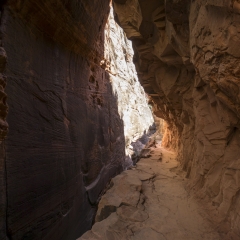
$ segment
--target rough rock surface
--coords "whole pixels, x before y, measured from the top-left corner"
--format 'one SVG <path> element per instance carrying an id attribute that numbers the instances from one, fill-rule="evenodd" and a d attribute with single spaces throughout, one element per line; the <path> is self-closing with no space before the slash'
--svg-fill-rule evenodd
<path id="1" fill-rule="evenodd" d="M 0 6 L 0 239 L 4 239 L 6 235 L 6 204 L 7 206 L 6 197 L 6 184 L 5 157 L 4 140 L 8 132 L 8 125 L 6 121 L 6 119 L 8 111 L 8 106 L 6 102 L 7 98 L 7 96 L 5 92 L 6 80 L 7 78 L 5 74 L 5 70 L 7 61 L 7 55 L 2 43 L 2 28 L 3 16 L 2 18 L 3 12 L 3 5 L 4 1 L 1 1 Z"/>
<path id="2" fill-rule="evenodd" d="M 125 169 L 132 164 L 131 160 L 132 151 L 131 144 L 146 135 L 154 126 L 154 120 L 146 98 L 144 90 L 139 82 L 135 66 L 133 62 L 133 56 L 134 54 L 132 46 L 132 42 L 128 40 L 124 32 L 114 19 L 114 15 L 113 8 L 111 8 L 108 20 L 105 29 L 105 45 L 104 53 L 105 59 L 102 63 L 105 70 L 109 72 L 110 79 L 114 93 L 117 97 L 119 114 L 124 124 L 124 130 L 126 149 L 126 154 L 128 161 L 126 161 Z M 143 143 L 141 147 L 145 147 Z"/>
<path id="3" fill-rule="evenodd" d="M 178 159 L 190 180 L 189 188 L 207 205 L 208 211 L 212 211 L 212 218 L 219 223 L 219 227 L 223 232 L 228 233 L 229 238 L 233 237 L 240 238 L 240 183 L 239 179 L 240 133 L 239 81 L 240 33 L 239 27 L 240 19 L 240 1 L 217 0 L 197 0 L 193 1 L 181 0 L 136 0 L 114 1 L 114 8 L 116 12 L 116 19 L 123 28 L 127 35 L 133 42 L 135 53 L 134 59 L 140 80 L 145 90 L 152 98 L 155 104 L 154 112 L 157 116 L 166 120 L 167 124 L 167 130 L 163 139 L 163 146 L 175 149 L 178 153 Z"/>
<path id="4" fill-rule="evenodd" d="M 198 240 L 216 240 L 221 239 L 220 236 L 210 223 L 206 214 L 202 211 L 200 206 L 196 203 L 195 199 L 190 196 L 185 189 L 185 184 L 186 180 L 184 172 L 179 169 L 175 154 L 164 149 L 158 148 L 152 148 L 152 157 L 146 159 L 142 159 L 137 163 L 136 167 L 124 172 L 112 180 L 110 188 L 102 198 L 100 202 L 96 218 L 96 222 L 90 230 L 77 240 L 144 240 L 148 239 L 155 240 L 173 240 L 177 239 L 181 240 L 185 239 Z"/>
<path id="5" fill-rule="evenodd" d="M 99 196 L 110 179 L 122 171 L 126 166 L 124 126 L 125 117 L 120 115 L 125 111 L 119 111 L 118 103 L 122 100 L 113 89 L 112 76 L 101 64 L 105 58 L 104 31 L 109 11 L 109 1 L 102 0 L 92 1 L 62 0 L 58 1 L 52 0 L 43 1 L 27 0 L 7 0 L 3 9 L 1 4 L 0 66 L 0 142 L 7 133 L 7 125 L 5 121 L 7 108 L 6 103 L 6 96 L 3 90 L 5 86 L 5 78 L 2 74 L 5 68 L 7 52 L 8 62 L 5 74 L 9 78 L 6 90 L 8 97 L 9 112 L 7 118 L 9 130 L 4 146 L 0 144 L 0 218 L 0 239 L 22 239 L 75 239 L 91 227 L 95 212 L 96 206 Z M 136 76 L 129 64 L 125 64 L 129 71 L 115 82 L 117 83 L 124 79 L 127 89 L 124 101 L 131 102 L 130 93 L 131 85 L 140 89 L 133 99 L 137 100 L 143 92 L 140 87 L 131 83 Z M 128 139 L 133 139 L 151 126 L 149 115 L 143 128 L 128 130 Z M 137 110 L 149 108 L 143 95 L 142 103 L 146 105 L 138 108 L 135 104 L 132 116 L 138 119 Z M 124 54 L 119 52 L 118 57 L 131 57 L 131 53 L 127 48 Z M 116 60 L 118 65 L 118 59 L 110 59 L 110 63 Z"/>
<path id="6" fill-rule="evenodd" d="M 118 108 L 116 93 L 111 88 L 129 89 L 127 84 L 123 84 L 124 73 L 130 65 L 127 52 L 119 54 L 116 46 L 104 53 L 104 29 L 109 9 L 109 1 L 99 0 L 46 0 L 42 1 L 30 0 L 5 0 L 0 3 L 0 136 L 0 225 L 1 237 L 7 234 L 9 239 L 74 239 L 90 227 L 99 195 L 108 181 L 126 167 L 125 153 L 126 147 L 135 136 L 123 122 L 123 118 L 129 123 L 136 121 L 134 111 Z M 190 180 L 188 186 L 204 204 L 208 212 L 228 239 L 240 239 L 240 233 L 240 117 L 239 80 L 240 76 L 239 63 L 240 54 L 239 41 L 240 5 L 239 0 L 114 0 L 115 19 L 123 28 L 128 38 L 132 40 L 135 53 L 133 58 L 142 86 L 152 99 L 155 115 L 167 121 L 167 128 L 163 141 L 163 146 L 175 149 L 178 153 L 178 160 Z M 137 220 L 141 223 L 146 221 L 143 209 L 134 206 L 136 196 L 126 200 L 120 193 L 119 204 L 110 202 L 110 213 L 115 208 L 120 209 L 109 217 L 118 221 L 119 216 L 127 221 Z M 133 236 L 143 237 L 150 231 L 156 238 L 161 233 L 153 231 L 147 226 Z M 8 96 L 9 113 L 7 119 L 9 130 L 7 141 L 2 142 L 8 131 L 6 117 L 8 110 L 5 91 Z M 121 202 L 127 202 L 130 215 L 126 215 L 126 207 Z M 124 58 L 120 64 L 113 61 L 119 58 Z M 132 82 L 135 74 L 129 70 Z M 145 127 L 136 130 L 137 136 Z M 124 129 L 129 136 L 124 138 Z M 8 84 L 4 90 L 7 76 Z M 124 98 L 119 93 L 119 99 Z"/>

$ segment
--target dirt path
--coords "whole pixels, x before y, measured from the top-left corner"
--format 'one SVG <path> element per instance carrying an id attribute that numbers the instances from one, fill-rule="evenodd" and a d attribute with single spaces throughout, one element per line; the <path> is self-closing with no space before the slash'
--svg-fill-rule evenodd
<path id="1" fill-rule="evenodd" d="M 193 198 L 188 195 L 184 187 L 185 178 L 184 173 L 180 171 L 174 153 L 158 147 L 159 148 L 151 148 L 151 157 L 140 160 L 135 168 L 124 172 L 112 180 L 111 187 L 101 199 L 96 219 L 98 222 L 95 223 L 91 231 L 89 231 L 80 238 L 81 240 L 92 239 L 122 240 L 126 239 L 137 240 L 216 240 L 220 239 L 218 233 L 213 229 L 205 216 Z"/>

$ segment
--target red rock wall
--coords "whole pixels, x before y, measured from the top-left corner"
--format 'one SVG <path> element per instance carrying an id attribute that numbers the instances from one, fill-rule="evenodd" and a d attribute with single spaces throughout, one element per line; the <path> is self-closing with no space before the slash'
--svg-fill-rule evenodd
<path id="1" fill-rule="evenodd" d="M 10 0 L 4 7 L 4 12 L 1 19 L 2 39 L 2 44 L 8 56 L 8 61 L 6 72 L 8 79 L 6 90 L 8 97 L 9 112 L 7 119 L 10 129 L 5 143 L 6 165 L 7 205 L 3 205 L 5 194 L 1 195 L 0 206 L 6 209 L 7 217 L 3 215 L 4 223 L 7 219 L 7 233 L 9 239 L 75 239 L 91 227 L 96 205 L 99 195 L 108 181 L 122 170 L 125 159 L 125 145 L 123 127 L 123 123 L 118 113 L 117 98 L 113 93 L 108 73 L 99 66 L 104 54 L 104 38 L 103 33 L 109 10 L 109 1 L 99 0 L 94 2 L 69 0 L 56 1 Z M 1 174 L 1 193 L 4 188 L 3 179 Z M 1 172 L 3 164 L 1 159 Z"/>
<path id="2" fill-rule="evenodd" d="M 0 4 L 0 239 L 4 239 L 6 235 L 6 187 L 5 154 L 4 143 L 3 141 L 8 131 L 8 125 L 6 121 L 7 111 L 8 113 L 8 107 L 6 101 L 7 97 L 5 92 L 6 80 L 7 79 L 5 73 L 7 58 L 6 52 L 3 46 L 2 39 L 3 11 L 3 6 L 4 2 L 3 0 Z"/>
<path id="3" fill-rule="evenodd" d="M 227 234 L 227 240 L 234 235 L 236 239 L 240 238 L 239 218 L 240 210 L 240 177 L 239 173 L 240 165 L 239 158 L 240 154 L 239 95 L 239 59 L 240 55 L 239 38 L 240 4 L 236 1 L 197 0 L 193 1 L 182 0 L 178 1 L 170 0 L 166 1 L 152 0 L 130 0 L 124 1 L 114 0 L 114 6 L 117 20 L 133 43 L 135 50 L 135 62 L 140 80 L 146 92 L 150 95 L 157 106 L 155 110 L 157 116 L 166 120 L 168 124 L 167 130 L 163 140 L 165 146 L 174 148 L 178 153 L 178 158 L 190 181 L 189 187 L 203 202 L 210 213 L 211 218 L 218 223 L 219 229 Z"/>
<path id="4" fill-rule="evenodd" d="M 1 3 L 0 94 L 0 141 L 4 139 L 8 130 L 6 120 L 7 110 L 5 90 L 8 96 L 9 111 L 7 121 L 10 127 L 7 139 L 0 146 L 1 155 L 0 162 L 0 183 L 1 237 L 7 234 L 10 239 L 75 239 L 91 226 L 96 202 L 100 193 L 109 179 L 121 171 L 125 157 L 124 152 L 125 147 L 122 121 L 118 113 L 117 100 L 112 91 L 108 73 L 98 65 L 104 57 L 104 41 L 103 32 L 109 9 L 108 1 L 46 0 L 40 2 L 31 0 L 9 0 L 3 9 Z M 189 187 L 205 205 L 212 219 L 217 222 L 220 230 L 227 234 L 227 238 L 239 239 L 240 187 L 240 170 L 239 79 L 239 20 L 240 7 L 238 1 L 216 0 L 197 0 L 193 1 L 181 0 L 115 0 L 116 21 L 122 26 L 127 35 L 133 42 L 135 50 L 134 60 L 141 83 L 156 105 L 155 113 L 167 122 L 167 130 L 163 140 L 164 145 L 178 150 L 179 160 L 189 179 Z M 4 91 L 6 76 L 8 85 Z M 6 56 L 8 56 L 8 63 L 5 69 Z"/>

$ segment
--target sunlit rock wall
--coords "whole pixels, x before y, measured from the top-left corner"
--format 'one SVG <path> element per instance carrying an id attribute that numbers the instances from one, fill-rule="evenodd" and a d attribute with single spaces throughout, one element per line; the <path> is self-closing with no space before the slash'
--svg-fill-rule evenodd
<path id="1" fill-rule="evenodd" d="M 106 69 L 110 74 L 110 80 L 112 84 L 113 90 L 117 98 L 118 104 L 118 111 L 124 123 L 124 130 L 126 149 L 126 163 L 125 168 L 132 164 L 130 159 L 132 152 L 131 143 L 136 141 L 153 130 L 154 130 L 154 121 L 151 110 L 148 105 L 148 100 L 143 88 L 139 82 L 135 66 L 133 62 L 133 56 L 134 54 L 132 46 L 132 42 L 128 40 L 122 28 L 115 22 L 114 17 L 113 9 L 111 9 L 105 30 L 105 53 Z"/>
<path id="2" fill-rule="evenodd" d="M 183 168 L 187 172 L 186 176 L 190 178 L 189 187 L 203 202 L 207 208 L 212 220 L 217 222 L 220 231 L 226 234 L 226 239 L 240 239 L 240 159 L 240 127 L 239 123 L 240 117 L 239 103 L 240 76 L 239 71 L 240 45 L 240 5 L 239 1 L 217 0 L 197 0 L 193 1 L 181 0 L 114 0 L 114 8 L 117 14 L 116 18 L 126 33 L 128 38 L 132 40 L 135 52 L 134 61 L 136 65 L 139 78 L 145 90 L 158 107 L 154 111 L 157 116 L 166 120 L 167 128 L 163 141 L 164 146 L 175 149 L 178 153 L 178 158 Z"/>

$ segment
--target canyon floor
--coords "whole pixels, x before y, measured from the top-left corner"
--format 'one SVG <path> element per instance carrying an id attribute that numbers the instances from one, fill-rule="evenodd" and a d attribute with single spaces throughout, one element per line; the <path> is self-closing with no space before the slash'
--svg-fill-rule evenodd
<path id="1" fill-rule="evenodd" d="M 199 204 L 189 195 L 185 189 L 186 181 L 185 174 L 178 165 L 175 153 L 162 148 L 160 144 L 150 148 L 151 157 L 143 158 L 130 170 L 124 172 L 113 179 L 110 188 L 103 196 L 99 204 L 99 208 L 96 218 L 97 222 L 93 226 L 92 230 L 84 234 L 79 240 L 96 239 L 121 240 L 125 239 L 140 240 L 204 240 L 216 240 L 221 239 L 219 235 L 209 221 L 209 218 Z"/>

